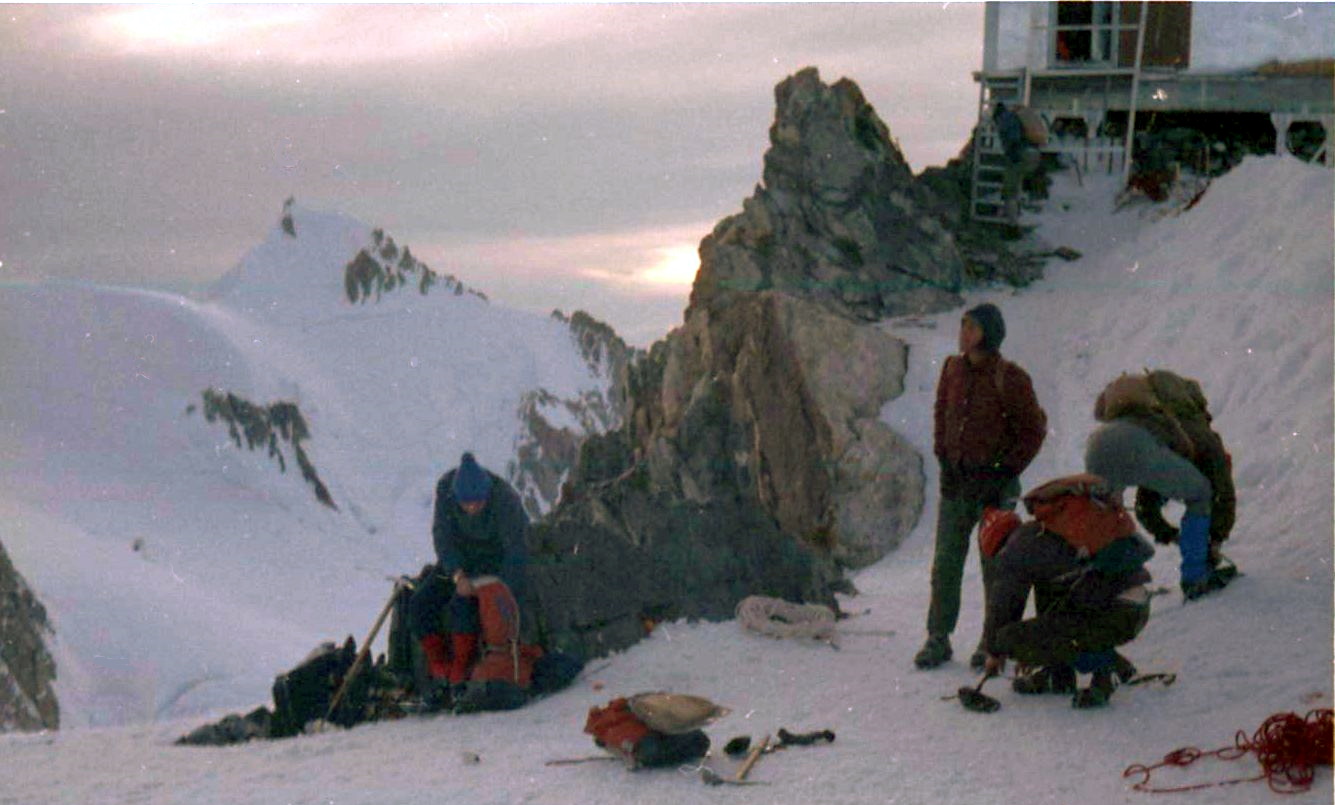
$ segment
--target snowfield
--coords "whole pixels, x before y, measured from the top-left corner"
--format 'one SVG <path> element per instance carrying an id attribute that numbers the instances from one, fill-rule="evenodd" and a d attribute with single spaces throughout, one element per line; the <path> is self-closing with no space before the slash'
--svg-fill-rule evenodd
<path id="1" fill-rule="evenodd" d="M 207 720 L 268 703 L 268 684 L 322 639 L 365 634 L 390 588 L 385 575 L 415 571 L 428 556 L 431 484 L 470 445 L 492 466 L 507 459 L 506 402 L 531 385 L 595 383 L 572 357 L 552 347 L 559 328 L 459 297 L 432 313 L 415 298 L 385 314 L 424 322 L 414 349 L 385 346 L 388 363 L 418 361 L 408 373 L 338 363 L 355 358 L 303 315 L 299 326 L 255 318 L 225 304 L 84 287 L 1 288 L 0 439 L 0 539 L 53 617 L 64 730 L 0 736 L 0 803 L 549 803 L 1023 803 L 1149 802 L 1121 773 L 1132 763 L 1155 763 L 1176 747 L 1222 748 L 1275 713 L 1331 707 L 1335 258 L 1332 171 L 1285 157 L 1251 158 L 1212 185 L 1196 207 L 1178 213 L 1141 203 L 1113 213 L 1114 185 L 1105 177 L 1058 177 L 1034 237 L 1083 252 L 1082 260 L 1049 263 L 1046 279 L 1028 288 L 972 292 L 967 303 L 996 302 L 1008 320 L 1003 353 L 1030 371 L 1051 432 L 1024 486 L 1080 470 L 1096 392 L 1121 371 L 1166 367 L 1200 380 L 1235 464 L 1239 522 L 1225 550 L 1245 574 L 1224 591 L 1184 606 L 1177 590 L 1177 548 L 1161 548 L 1149 567 L 1162 587 L 1147 629 L 1122 651 L 1144 671 L 1176 671 L 1176 685 L 1121 688 L 1105 710 L 1074 711 L 1067 697 L 1017 697 L 1001 679 L 985 687 L 1003 703 L 995 715 L 974 714 L 941 697 L 977 680 L 965 663 L 981 629 L 982 607 L 976 552 L 967 565 L 955 661 L 935 671 L 915 671 L 910 660 L 922 641 L 936 505 L 934 462 L 928 461 L 929 503 L 902 548 L 857 575 L 838 646 L 762 638 L 731 623 L 664 623 L 639 646 L 591 664 L 570 689 L 512 713 L 421 718 L 217 749 L 174 747 L 172 741 Z M 587 710 L 615 696 L 660 689 L 703 695 L 733 710 L 707 730 L 716 748 L 708 763 L 730 771 L 720 747 L 733 736 L 833 729 L 834 744 L 781 751 L 760 759 L 749 787 L 707 788 L 694 768 L 628 772 L 612 761 L 549 768 L 544 761 L 596 754 L 582 728 Z M 209 383 L 259 396 L 296 395 L 316 431 L 308 447 L 344 513 L 321 508 L 295 474 L 278 475 L 262 454 L 235 451 L 222 429 L 182 410 Z M 953 351 L 960 311 L 881 323 L 912 346 L 905 394 L 885 405 L 882 417 L 930 457 L 932 399 L 942 359 Z M 1152 783 L 1165 786 L 1253 777 L 1260 767 L 1251 757 L 1156 771 Z M 1276 798 L 1261 781 L 1175 795 L 1174 802 L 1251 804 Z M 1320 768 L 1312 791 L 1284 802 L 1330 803 L 1332 770 Z M 390 420 L 372 439 L 364 412 Z M 376 324 L 360 319 L 358 337 L 374 337 Z M 454 348 L 469 335 L 479 353 Z"/>

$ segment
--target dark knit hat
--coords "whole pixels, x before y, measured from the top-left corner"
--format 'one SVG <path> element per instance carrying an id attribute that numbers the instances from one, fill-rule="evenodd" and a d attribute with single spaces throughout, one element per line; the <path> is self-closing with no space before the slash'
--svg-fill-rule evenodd
<path id="1" fill-rule="evenodd" d="M 461 503 L 484 501 L 488 498 L 491 485 L 491 479 L 489 473 L 478 465 L 475 458 L 471 452 L 465 452 L 455 473 L 453 484 L 453 492 L 457 501 Z"/>
<path id="2" fill-rule="evenodd" d="M 967 311 L 964 315 L 971 319 L 979 326 L 983 333 L 982 349 L 993 351 L 998 350 L 1006 335 L 1005 323 L 1000 311 L 996 306 L 989 303 L 983 303 Z"/>

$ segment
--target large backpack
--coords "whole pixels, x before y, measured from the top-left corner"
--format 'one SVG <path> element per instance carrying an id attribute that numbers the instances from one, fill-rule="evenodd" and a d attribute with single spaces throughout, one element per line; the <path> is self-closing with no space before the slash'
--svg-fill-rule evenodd
<path id="1" fill-rule="evenodd" d="M 1037 148 L 1043 148 L 1048 142 L 1048 130 L 1046 121 L 1038 111 L 1028 106 L 1017 106 L 1013 111 L 1020 122 L 1024 137 L 1029 144 Z"/>
<path id="2" fill-rule="evenodd" d="M 1208 431 L 1211 420 L 1206 399 L 1198 382 L 1167 370 L 1147 370 L 1141 373 L 1124 373 L 1106 385 L 1096 400 L 1094 414 L 1097 421 L 1108 422 L 1121 417 L 1134 417 L 1144 422 L 1173 450 L 1189 460 L 1195 461 L 1197 447 L 1191 434 Z"/>
<path id="3" fill-rule="evenodd" d="M 1135 533 L 1135 523 L 1123 506 L 1118 493 L 1101 477 L 1085 473 L 1054 479 L 1034 489 L 1022 498 L 1026 509 L 1045 530 L 1058 535 L 1078 550 L 1092 557 L 1112 542 Z"/>
<path id="4" fill-rule="evenodd" d="M 370 692 L 371 674 L 364 672 L 351 682 L 335 713 L 328 714 L 329 705 L 353 664 L 356 653 L 355 641 L 350 635 L 341 647 L 331 642 L 323 643 L 309 654 L 298 666 L 276 677 L 272 689 L 274 711 L 269 733 L 270 737 L 279 738 L 299 734 L 309 722 L 329 716 L 331 722 L 344 726 L 349 726 L 363 719 Z"/>
<path id="5" fill-rule="evenodd" d="M 630 699 L 619 697 L 600 707 L 590 708 L 583 731 L 592 736 L 596 745 L 621 758 L 629 769 L 674 765 L 702 757 L 708 752 L 710 741 L 703 731 L 697 728 L 674 734 L 651 728 L 632 708 Z"/>

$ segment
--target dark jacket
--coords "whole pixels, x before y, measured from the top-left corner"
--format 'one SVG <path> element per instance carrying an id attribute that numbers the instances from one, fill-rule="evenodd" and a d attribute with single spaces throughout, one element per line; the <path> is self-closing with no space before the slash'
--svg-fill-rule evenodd
<path id="1" fill-rule="evenodd" d="M 1099 611 L 1114 605 L 1118 596 L 1132 587 L 1148 583 L 1152 578 L 1143 565 L 1154 555 L 1153 546 L 1137 533 L 1106 545 L 1094 558 L 1083 558 L 1071 544 L 1057 534 L 1047 531 L 1035 520 L 1017 527 L 994 558 L 987 590 L 983 642 L 989 652 L 996 653 L 995 638 L 1003 628 L 1022 619 L 1030 590 L 1034 590 L 1036 605 L 1041 615 L 1053 609 L 1069 611 Z"/>
<path id="2" fill-rule="evenodd" d="M 1018 115 L 1008 108 L 1004 108 L 994 115 L 994 121 L 1003 150 L 1008 160 L 1014 163 L 1020 161 L 1025 150 L 1030 147 L 1024 132 L 1023 124 Z"/>
<path id="3" fill-rule="evenodd" d="M 470 517 L 461 510 L 453 492 L 454 470 L 450 470 L 438 481 L 432 531 L 439 572 L 448 578 L 456 569 L 462 569 L 467 576 L 498 575 L 509 587 L 517 600 L 523 601 L 527 558 L 528 518 L 518 494 L 508 483 L 490 472 L 491 486 L 486 505 L 476 517 Z"/>
<path id="4" fill-rule="evenodd" d="M 942 465 L 942 493 L 952 497 L 966 496 L 971 482 L 990 479 L 1006 479 L 1019 476 L 1038 453 L 1046 435 L 1046 415 L 1037 400 L 1028 374 L 1017 365 L 993 353 L 977 366 L 962 356 L 952 356 L 944 363 L 938 385 L 934 413 L 934 451 Z"/>

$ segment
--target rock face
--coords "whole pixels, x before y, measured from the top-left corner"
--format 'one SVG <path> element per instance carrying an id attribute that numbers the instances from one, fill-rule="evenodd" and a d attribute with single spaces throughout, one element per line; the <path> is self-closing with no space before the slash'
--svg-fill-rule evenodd
<path id="1" fill-rule="evenodd" d="M 266 406 L 253 403 L 230 392 L 224 392 L 210 388 L 201 393 L 204 417 L 210 424 L 220 420 L 227 425 L 229 436 L 238 448 L 244 444 L 250 450 L 264 448 L 279 467 L 280 472 L 286 473 L 287 464 L 282 447 L 288 445 L 304 479 L 312 488 L 317 500 L 326 506 L 337 511 L 337 506 L 301 444 L 310 438 L 310 430 L 297 405 L 291 402 L 279 401 Z M 192 413 L 194 409 L 193 405 L 187 407 L 187 414 Z"/>
<path id="2" fill-rule="evenodd" d="M 588 656 L 624 647 L 643 637 L 647 623 L 679 617 L 729 617 L 739 599 L 755 593 L 797 600 L 832 602 L 844 571 L 879 559 L 913 528 L 924 498 L 920 456 L 878 418 L 882 405 L 902 392 L 907 347 L 870 322 L 887 315 L 943 309 L 957 304 L 964 263 L 952 237 L 926 209 L 931 194 L 917 186 L 885 127 L 851 81 L 825 86 L 812 68 L 781 82 L 762 185 L 737 214 L 719 223 L 700 245 L 701 265 L 684 323 L 628 370 L 629 406 L 624 428 L 585 440 L 559 506 L 535 528 L 531 584 L 537 631 L 546 643 Z"/>
<path id="3" fill-rule="evenodd" d="M 810 67 L 780 83 L 776 89 L 777 115 L 770 132 L 771 147 L 764 156 L 764 182 L 743 205 L 743 212 L 721 221 L 701 245 L 702 266 L 691 295 L 692 306 L 731 292 L 774 289 L 829 301 L 863 319 L 940 309 L 956 304 L 964 264 L 951 236 L 930 211 L 931 195 L 915 183 L 910 170 L 885 126 L 854 83 L 844 78 L 828 87 Z"/>
<path id="4" fill-rule="evenodd" d="M 59 725 L 59 706 L 52 686 L 56 675 L 55 665 L 43 642 L 43 633 L 50 633 L 45 610 L 13 566 L 4 548 L 0 546 L 0 639 L 0 732 L 57 729 Z"/>
<path id="5" fill-rule="evenodd" d="M 508 464 L 506 476 L 519 493 L 529 516 L 535 519 L 547 513 L 558 500 L 562 486 L 576 461 L 581 443 L 591 435 L 604 433 L 622 426 L 628 406 L 627 389 L 629 366 L 643 355 L 642 351 L 628 346 L 609 326 L 578 310 L 568 317 L 559 310 L 553 312 L 552 317 L 567 325 L 593 375 L 606 379 L 606 388 L 589 390 L 574 398 L 561 398 L 542 387 L 523 395 L 518 413 L 522 426 L 515 448 L 515 458 Z"/>

